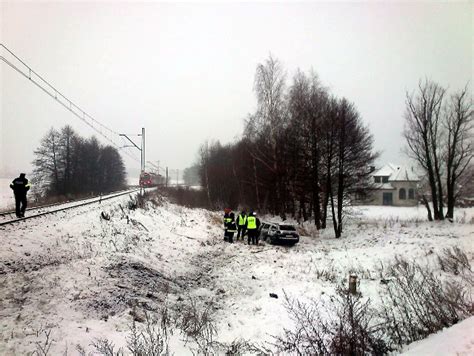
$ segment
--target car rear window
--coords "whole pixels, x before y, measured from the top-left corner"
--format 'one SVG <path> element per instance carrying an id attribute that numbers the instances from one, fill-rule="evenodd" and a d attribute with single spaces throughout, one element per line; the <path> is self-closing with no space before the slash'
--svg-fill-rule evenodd
<path id="1" fill-rule="evenodd" d="M 280 230 L 289 231 L 296 231 L 295 227 L 291 225 L 280 225 Z"/>

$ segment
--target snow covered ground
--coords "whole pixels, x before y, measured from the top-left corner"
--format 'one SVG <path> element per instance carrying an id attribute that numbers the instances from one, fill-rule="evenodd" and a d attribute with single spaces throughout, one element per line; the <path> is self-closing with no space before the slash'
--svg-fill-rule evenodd
<path id="1" fill-rule="evenodd" d="M 189 209 L 161 201 L 147 209 L 128 210 L 128 196 L 118 200 L 103 202 L 101 206 L 76 209 L 0 230 L 0 355 L 23 354 L 34 351 L 45 339 L 46 332 L 51 331 L 51 355 L 61 354 L 67 349 L 70 355 L 75 353 L 77 343 L 92 352 L 91 342 L 98 338 L 108 338 L 118 347 L 125 347 L 130 325 L 137 314 L 155 310 L 166 304 L 177 314 L 190 299 L 212 307 L 219 342 L 230 342 L 241 337 L 255 343 L 272 342 L 291 322 L 284 307 L 283 294 L 303 300 L 330 298 L 339 284 L 346 285 L 350 273 L 359 275 L 359 288 L 363 296 L 376 301 L 384 287 L 380 282 L 380 265 L 389 263 L 398 255 L 435 265 L 436 254 L 447 247 L 458 246 L 466 252 L 471 263 L 474 256 L 472 216 L 474 209 L 459 211 L 463 223 L 427 223 L 423 212 L 416 208 L 357 207 L 348 221 L 343 238 L 334 240 L 331 229 L 320 234 L 310 225 L 305 225 L 300 243 L 293 247 L 267 245 L 249 246 L 240 242 L 231 245 L 223 242 L 220 214 L 199 209 Z M 181 333 L 175 332 L 169 342 L 175 355 L 192 354 Z M 102 210 L 111 216 L 109 221 L 99 218 Z M 472 347 L 474 335 L 466 341 Z M 280 298 L 271 298 L 269 293 L 276 293 Z M 455 328 L 451 334 L 458 335 Z"/>
<path id="2" fill-rule="evenodd" d="M 12 191 L 9 186 L 13 179 L 14 178 L 8 179 L 10 178 L 0 178 L 0 209 L 5 209 L 14 208 L 14 200 L 13 196 Z"/>
<path id="3" fill-rule="evenodd" d="M 425 339 L 413 343 L 406 347 L 402 355 L 407 356 L 416 356 L 420 355 L 441 356 L 450 355 L 465 356 L 474 355 L 474 316 L 469 318 L 449 328 L 443 330 Z"/>

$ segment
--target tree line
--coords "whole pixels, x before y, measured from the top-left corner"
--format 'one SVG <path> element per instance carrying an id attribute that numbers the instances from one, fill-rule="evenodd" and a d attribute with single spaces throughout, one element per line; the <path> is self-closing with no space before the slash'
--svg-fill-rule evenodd
<path id="1" fill-rule="evenodd" d="M 448 96 L 447 90 L 437 83 L 426 79 L 420 81 L 417 90 L 411 94 L 407 92 L 406 97 L 405 130 L 403 134 L 407 143 L 407 153 L 416 160 L 426 174 L 426 179 L 429 192 L 421 195 L 428 212 L 428 220 L 442 220 L 446 217 L 453 219 L 455 204 L 462 193 L 467 193 L 467 188 L 472 182 L 473 173 L 472 160 L 474 152 L 473 132 L 474 120 L 472 101 L 472 92 L 470 96 L 468 86 Z M 431 199 L 433 211 L 432 213 L 429 201 Z M 446 204 L 446 214 L 444 209 Z"/>
<path id="2" fill-rule="evenodd" d="M 214 208 L 228 206 L 234 208 L 241 206 L 278 215 L 285 219 L 288 215 L 298 220 L 313 219 L 317 229 L 326 228 L 326 221 L 331 220 L 336 237 L 340 237 L 343 230 L 344 208 L 356 195 L 365 196 L 371 187 L 370 168 L 377 155 L 373 149 L 373 137 L 361 117 L 354 104 L 347 99 L 334 96 L 322 85 L 314 71 L 308 74 L 298 70 L 288 85 L 282 64 L 271 55 L 265 62 L 257 66 L 254 85 L 257 101 L 257 110 L 246 118 L 243 136 L 231 144 L 222 145 L 217 141 L 204 143 L 199 149 L 199 162 L 201 182 L 209 206 Z"/>
<path id="3" fill-rule="evenodd" d="M 126 173 L 123 161 L 117 149 L 109 145 L 102 145 L 96 137 L 84 138 L 78 135 L 68 124 L 59 130 L 51 128 L 42 139 L 40 145 L 34 152 L 35 158 L 33 162 L 34 167 L 34 182 L 39 185 L 43 194 L 47 196 L 94 194 L 104 193 L 121 189 L 126 186 Z"/>

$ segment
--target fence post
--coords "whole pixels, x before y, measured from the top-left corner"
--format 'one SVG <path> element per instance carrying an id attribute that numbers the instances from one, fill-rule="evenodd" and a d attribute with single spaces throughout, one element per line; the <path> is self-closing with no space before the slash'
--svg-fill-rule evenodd
<path id="1" fill-rule="evenodd" d="M 349 292 L 352 294 L 356 294 L 357 292 L 357 276 L 355 275 L 350 275 L 349 278 Z"/>

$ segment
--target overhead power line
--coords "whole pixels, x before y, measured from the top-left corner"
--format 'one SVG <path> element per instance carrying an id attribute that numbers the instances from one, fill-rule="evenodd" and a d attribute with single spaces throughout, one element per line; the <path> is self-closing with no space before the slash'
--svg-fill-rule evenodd
<path id="1" fill-rule="evenodd" d="M 17 72 L 27 78 L 39 88 L 59 103 L 110 143 L 119 149 L 123 148 L 114 141 L 113 137 L 120 138 L 119 133 L 112 129 L 101 123 L 91 115 L 69 99 L 58 90 L 51 84 L 28 65 L 3 44 L 0 43 L 0 49 L 3 53 L 0 55 L 0 59 Z M 135 161 L 140 162 L 140 160 L 134 155 L 127 151 L 122 151 Z M 8 59 L 5 55 L 13 57 L 13 58 Z"/>

